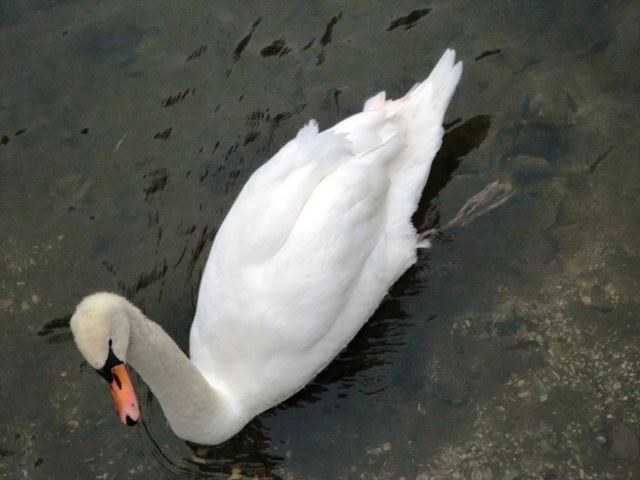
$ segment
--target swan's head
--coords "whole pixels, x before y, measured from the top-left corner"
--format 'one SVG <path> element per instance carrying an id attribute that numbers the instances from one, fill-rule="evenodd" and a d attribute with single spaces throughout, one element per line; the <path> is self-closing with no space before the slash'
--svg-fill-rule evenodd
<path id="1" fill-rule="evenodd" d="M 134 425 L 139 417 L 139 409 L 136 397 L 125 367 L 129 338 L 129 315 L 138 310 L 124 298 L 114 294 L 101 292 L 89 296 L 83 299 L 77 307 L 70 321 L 70 325 L 77 347 L 87 361 L 109 384 L 118 415 L 121 421 L 128 425 Z"/>

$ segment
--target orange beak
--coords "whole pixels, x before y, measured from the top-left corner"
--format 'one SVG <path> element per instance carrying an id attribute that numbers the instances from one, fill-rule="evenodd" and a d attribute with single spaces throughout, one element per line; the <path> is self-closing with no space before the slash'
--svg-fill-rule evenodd
<path id="1" fill-rule="evenodd" d="M 135 425 L 139 418 L 139 408 L 136 396 L 127 372 L 125 365 L 121 363 L 111 368 L 112 377 L 109 386 L 118 417 L 122 423 L 131 426 Z"/>

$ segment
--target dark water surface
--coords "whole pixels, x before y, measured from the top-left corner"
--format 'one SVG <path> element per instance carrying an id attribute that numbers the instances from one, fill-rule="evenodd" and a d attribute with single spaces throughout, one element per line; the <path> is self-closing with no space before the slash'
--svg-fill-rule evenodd
<path id="1" fill-rule="evenodd" d="M 630 1 L 360 2 L 74 2 L 33 0 L 0 3 L 0 255 L 0 478 L 86 479 L 147 478 L 416 479 L 639 479 L 640 390 L 639 254 L 640 132 L 640 3 Z M 284 404 L 260 416 L 230 442 L 213 449 L 194 448 L 174 436 L 147 387 L 134 376 L 143 410 L 141 425 L 128 429 L 117 424 L 107 389 L 75 349 L 67 323 L 76 303 L 87 293 L 106 289 L 127 295 L 186 349 L 199 278 L 217 228 L 248 176 L 313 117 L 325 128 L 360 109 L 364 100 L 383 88 L 394 98 L 425 77 L 446 47 L 454 47 L 464 62 L 464 74 L 447 115 L 448 133 L 417 221 L 448 220 L 468 198 L 494 179 L 512 183 L 517 192 L 508 203 L 438 243 L 401 279 L 358 338 L 313 384 Z"/>

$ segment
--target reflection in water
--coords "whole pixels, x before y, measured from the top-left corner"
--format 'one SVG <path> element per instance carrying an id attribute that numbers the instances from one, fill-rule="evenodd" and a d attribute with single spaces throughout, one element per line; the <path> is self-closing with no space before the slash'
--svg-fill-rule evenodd
<path id="1" fill-rule="evenodd" d="M 475 58 L 475 61 L 479 61 L 490 56 L 500 54 L 502 50 L 498 49 L 493 49 L 495 50 L 487 50 L 483 52 Z"/>
<path id="2" fill-rule="evenodd" d="M 325 62 L 326 56 L 326 46 L 331 42 L 333 30 L 335 26 L 342 17 L 342 11 L 336 16 L 332 17 L 326 27 L 325 31 L 322 36 L 319 42 L 320 46 L 320 52 L 318 53 L 316 65 L 320 65 Z"/>
<path id="3" fill-rule="evenodd" d="M 262 20 L 259 16 L 253 23 L 249 33 L 244 36 L 236 46 L 233 52 L 233 58 L 232 56 L 233 63 L 229 68 L 226 73 L 226 79 L 230 76 L 236 63 L 240 60 L 242 53 L 248 45 L 255 30 L 257 26 L 261 23 Z"/>
<path id="4" fill-rule="evenodd" d="M 257 417 L 245 427 L 242 432 L 221 445 L 217 446 L 199 446 L 187 442 L 193 453 L 193 457 L 185 460 L 191 470 L 209 474 L 216 473 L 242 473 L 243 476 L 273 479 L 281 479 L 275 472 L 280 466 L 284 458 L 269 452 L 270 448 L 270 440 L 266 435 L 260 421 Z"/>
<path id="5" fill-rule="evenodd" d="M 37 333 L 38 336 L 44 338 L 44 342 L 48 344 L 60 344 L 73 341 L 73 338 L 69 326 L 71 315 L 46 321 Z"/>
<path id="6" fill-rule="evenodd" d="M 185 442 L 192 454 L 187 457 L 180 457 L 170 452 L 168 447 L 162 445 L 154 439 L 147 423 L 143 421 L 142 426 L 146 434 L 153 445 L 152 454 L 169 478 L 226 478 L 235 473 L 241 473 L 243 477 L 279 480 L 280 478 L 274 471 L 278 469 L 283 457 L 269 453 L 269 440 L 264 434 L 259 419 L 254 419 L 240 433 L 221 445 L 215 446 L 202 446 L 189 442 Z"/>
<path id="7" fill-rule="evenodd" d="M 391 31 L 399 27 L 404 27 L 405 31 L 415 26 L 420 19 L 428 14 L 432 9 L 425 8 L 416 10 L 405 16 L 396 19 L 392 21 L 386 29 L 386 31 Z"/>

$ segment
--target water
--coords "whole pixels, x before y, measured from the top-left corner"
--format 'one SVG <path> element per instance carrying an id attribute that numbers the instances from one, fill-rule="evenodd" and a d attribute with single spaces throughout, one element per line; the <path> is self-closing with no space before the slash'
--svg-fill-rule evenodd
<path id="1" fill-rule="evenodd" d="M 184 2 L 30 2 L 7 2 L 0 7 L 0 43 L 3 57 L 0 146 L 0 280 L 1 344 L 0 475 L 4 478 L 287 478 L 438 479 L 461 478 L 630 479 L 638 476 L 640 330 L 637 318 L 640 173 L 637 105 L 640 7 L 634 2 L 434 2 L 426 6 L 409 2 L 288 4 Z M 229 443 L 211 450 L 189 446 L 171 433 L 156 401 L 141 382 L 136 382 L 144 414 L 140 426 L 130 430 L 117 424 L 106 386 L 81 359 L 65 323 L 83 295 L 102 289 L 126 293 L 186 349 L 199 276 L 218 225 L 246 179 L 311 117 L 326 127 L 360 109 L 364 99 L 383 88 L 394 98 L 425 76 L 445 48 L 454 46 L 466 66 L 447 116 L 448 134 L 418 219 L 450 219 L 468 198 L 494 179 L 513 183 L 517 194 L 506 204 L 437 244 L 401 279 L 360 336 L 308 389 L 257 419 Z"/>

